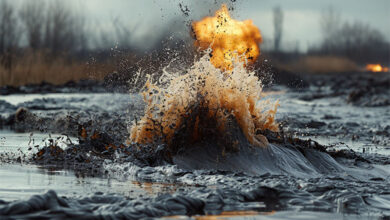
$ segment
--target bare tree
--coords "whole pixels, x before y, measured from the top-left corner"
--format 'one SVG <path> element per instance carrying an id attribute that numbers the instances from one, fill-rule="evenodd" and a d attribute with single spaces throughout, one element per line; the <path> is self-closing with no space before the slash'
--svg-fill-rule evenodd
<path id="1" fill-rule="evenodd" d="M 19 38 L 18 22 L 17 19 L 13 5 L 10 4 L 7 0 L 3 0 L 0 4 L 0 53 L 4 53 L 8 50 L 12 49 L 13 48 L 17 45 Z"/>
<path id="2" fill-rule="evenodd" d="M 121 48 L 128 49 L 132 47 L 132 40 L 133 40 L 131 36 L 135 31 L 137 27 L 134 27 L 130 29 L 129 27 L 125 25 L 119 17 L 117 17 L 112 19 L 112 23 L 114 28 L 115 28 L 115 33 L 117 42 Z"/>
<path id="3" fill-rule="evenodd" d="M 13 50 L 17 45 L 19 41 L 19 29 L 18 22 L 13 5 L 10 4 L 7 0 L 3 0 L 0 4 L 0 64 L 11 73 L 12 72 Z"/>
<path id="4" fill-rule="evenodd" d="M 333 8 L 330 7 L 323 11 L 320 21 L 321 29 L 323 37 L 323 41 L 318 49 L 312 50 L 320 54 L 343 56 L 347 57 L 357 62 L 363 63 L 366 62 L 389 62 L 390 58 L 390 44 L 385 38 L 381 32 L 367 24 L 358 21 L 352 22 L 345 22 L 341 20 L 340 13 Z"/>
<path id="5" fill-rule="evenodd" d="M 339 54 L 349 57 L 359 62 L 373 62 L 381 60 L 387 57 L 387 61 L 389 58 L 390 46 L 389 42 L 386 42 L 384 35 L 380 31 L 373 28 L 369 25 L 361 22 L 352 22 L 354 23 L 345 22 L 340 30 L 337 35 L 336 45 L 332 49 Z"/>
<path id="6" fill-rule="evenodd" d="M 273 9 L 274 21 L 274 49 L 275 51 L 279 51 L 282 37 L 283 27 L 283 19 L 284 17 L 283 12 L 279 6 L 278 6 Z"/>
<path id="7" fill-rule="evenodd" d="M 337 35 L 340 30 L 342 25 L 340 12 L 330 6 L 330 7 L 327 8 L 323 10 L 320 19 L 320 26 L 323 38 L 323 43 L 324 41 L 323 48 L 325 50 L 329 50 L 336 44 L 335 40 L 337 39 Z"/>
<path id="8" fill-rule="evenodd" d="M 39 49 L 42 45 L 43 25 L 44 27 L 45 15 L 41 12 L 44 11 L 46 7 L 45 3 L 41 0 L 36 0 L 34 1 L 30 1 L 26 2 L 22 8 L 21 7 L 20 16 L 21 22 L 23 23 L 26 33 L 27 38 L 30 48 L 35 49 L 33 50 Z"/>
<path id="9" fill-rule="evenodd" d="M 44 30 L 44 47 L 54 54 L 58 54 L 60 52 L 67 52 L 80 50 L 85 48 L 86 44 L 85 27 L 85 18 L 73 12 L 72 8 L 63 1 L 53 1 L 48 7 L 48 11 L 46 15 Z"/>
<path id="10" fill-rule="evenodd" d="M 331 6 L 329 7 L 328 7 L 322 11 L 320 19 L 320 25 L 322 32 L 323 36 L 327 36 L 334 33 L 341 28 L 341 17 L 340 12 Z"/>

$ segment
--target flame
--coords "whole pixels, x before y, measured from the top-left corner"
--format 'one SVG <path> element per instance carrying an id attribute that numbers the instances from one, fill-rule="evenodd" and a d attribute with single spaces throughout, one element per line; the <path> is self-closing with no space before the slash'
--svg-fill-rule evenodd
<path id="1" fill-rule="evenodd" d="M 388 67 L 384 67 L 379 64 L 367 64 L 366 66 L 366 70 L 370 72 L 389 72 L 389 68 Z"/>
<path id="2" fill-rule="evenodd" d="M 258 44 L 262 42 L 262 37 L 259 29 L 255 26 L 251 20 L 239 21 L 232 19 L 230 16 L 226 5 L 222 5 L 221 9 L 215 12 L 215 17 L 206 17 L 197 22 L 193 22 L 192 26 L 196 37 L 195 45 L 204 50 L 210 47 L 212 49 L 210 61 L 214 66 L 223 70 L 231 70 L 235 61 L 253 63 L 260 54 L 260 50 Z"/>

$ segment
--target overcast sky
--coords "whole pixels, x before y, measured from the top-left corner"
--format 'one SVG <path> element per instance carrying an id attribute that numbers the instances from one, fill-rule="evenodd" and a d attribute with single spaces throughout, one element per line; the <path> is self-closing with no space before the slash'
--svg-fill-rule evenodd
<path id="1" fill-rule="evenodd" d="M 237 0 L 234 4 L 235 9 L 232 16 L 238 19 L 252 19 L 255 25 L 259 27 L 264 38 L 272 38 L 273 34 L 273 24 L 272 9 L 276 6 L 280 6 L 284 13 L 283 35 L 282 44 L 287 47 L 292 44 L 299 42 L 299 48 L 304 51 L 309 45 L 313 45 L 317 43 L 321 40 L 321 32 L 319 26 L 319 20 L 322 11 L 331 6 L 340 12 L 341 16 L 344 21 L 359 21 L 367 23 L 376 28 L 381 30 L 387 39 L 390 40 L 390 0 L 323 0 L 319 1 L 307 0 Z M 144 41 L 153 41 L 160 32 L 168 26 L 182 26 L 182 34 L 187 36 L 188 30 L 182 21 L 197 20 L 204 16 L 209 14 L 219 7 L 223 0 L 217 0 L 218 4 L 214 4 L 215 0 L 68 0 L 68 2 L 78 7 L 88 17 L 97 28 L 108 31 L 112 30 L 112 18 L 119 18 L 129 26 L 134 28 L 134 42 L 140 44 L 144 44 Z M 185 6 L 190 10 L 189 16 L 184 16 L 179 7 L 180 3 Z M 18 0 L 18 4 L 23 4 L 23 2 L 28 0 Z M 175 19 L 175 23 L 171 22 Z"/>

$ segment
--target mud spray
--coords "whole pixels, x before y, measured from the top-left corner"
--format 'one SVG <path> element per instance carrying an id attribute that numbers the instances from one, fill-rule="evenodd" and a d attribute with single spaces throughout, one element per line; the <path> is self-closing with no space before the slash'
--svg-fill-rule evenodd
<path id="1" fill-rule="evenodd" d="M 246 67 L 255 61 L 260 53 L 259 44 L 262 40 L 259 29 L 249 20 L 243 21 L 236 21 L 230 17 L 227 7 L 223 5 L 221 9 L 216 12 L 214 17 L 207 17 L 200 21 L 192 23 L 192 27 L 196 38 L 195 45 L 205 52 L 204 56 L 194 63 L 183 75 L 165 72 L 158 81 L 170 82 L 165 86 L 159 86 L 149 80 L 146 83 L 143 95 L 146 104 L 144 116 L 138 121 L 134 121 L 130 131 L 129 142 L 142 144 L 163 143 L 173 146 L 178 143 L 180 139 L 190 143 L 217 136 L 225 136 L 227 126 L 233 122 L 238 125 L 250 143 L 255 146 L 264 147 L 268 144 L 267 138 L 261 134 L 264 130 L 278 131 L 278 125 L 274 120 L 277 109 L 278 102 L 274 103 L 262 99 L 262 83 L 254 73 L 247 70 Z"/>

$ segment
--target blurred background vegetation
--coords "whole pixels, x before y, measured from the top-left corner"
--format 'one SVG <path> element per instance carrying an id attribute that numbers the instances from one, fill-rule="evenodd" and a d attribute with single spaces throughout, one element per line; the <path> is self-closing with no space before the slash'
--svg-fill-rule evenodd
<path id="1" fill-rule="evenodd" d="M 88 18 L 81 9 L 76 9 L 65 1 L 47 1 L 37 0 L 26 1 L 21 5 L 12 4 L 10 0 L 0 0 L 0 86 L 7 85 L 20 85 L 38 83 L 44 81 L 56 84 L 61 84 L 71 80 L 88 79 L 100 80 L 106 77 L 123 77 L 123 73 L 128 76 L 122 80 L 129 80 L 133 74 L 141 68 L 146 69 L 150 72 L 158 70 L 172 60 L 172 56 L 188 57 L 187 62 L 180 61 L 183 66 L 190 64 L 196 51 L 193 47 L 193 40 L 190 36 L 172 39 L 172 29 L 176 24 L 168 25 L 163 32 L 158 34 L 157 44 L 153 44 L 147 53 L 140 51 L 132 40 L 132 36 L 135 28 L 128 25 L 118 17 L 111 18 L 112 32 L 101 31 L 92 33 L 89 26 Z M 361 71 L 365 64 L 372 63 L 380 63 L 388 66 L 390 61 L 390 43 L 380 31 L 361 21 L 355 21 L 343 20 L 339 11 L 331 7 L 324 9 L 318 22 L 321 29 L 322 41 L 316 45 L 311 45 L 305 53 L 298 49 L 298 43 L 287 48 L 281 47 L 284 35 L 283 24 L 286 18 L 282 7 L 276 6 L 273 11 L 273 38 L 267 38 L 261 46 L 262 50 L 262 60 L 271 60 L 275 67 L 298 73 L 316 73 Z M 188 12 L 184 6 L 179 5 L 184 15 Z M 167 50 L 177 51 L 171 56 L 167 56 Z"/>

